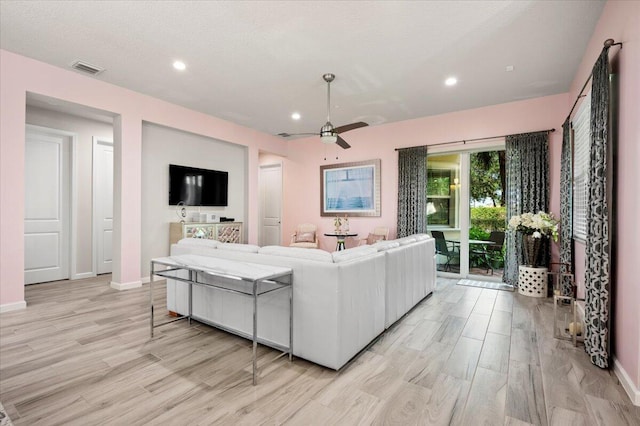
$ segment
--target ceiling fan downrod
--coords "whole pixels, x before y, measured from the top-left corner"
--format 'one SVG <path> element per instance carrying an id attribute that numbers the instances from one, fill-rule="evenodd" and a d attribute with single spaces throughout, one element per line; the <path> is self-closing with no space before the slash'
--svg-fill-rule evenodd
<path id="1" fill-rule="evenodd" d="M 331 73 L 327 73 L 323 75 L 324 82 L 327 82 L 327 121 L 325 125 L 320 129 L 320 134 L 322 142 L 327 144 L 331 144 L 336 142 L 337 138 L 334 128 L 330 121 L 330 86 L 331 82 L 335 79 L 335 75 Z"/>

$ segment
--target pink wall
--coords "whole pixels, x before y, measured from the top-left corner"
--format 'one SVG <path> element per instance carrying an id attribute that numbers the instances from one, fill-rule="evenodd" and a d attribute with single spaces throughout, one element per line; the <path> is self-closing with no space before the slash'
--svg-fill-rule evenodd
<path id="1" fill-rule="evenodd" d="M 551 134 L 550 140 L 551 160 L 551 209 L 557 215 L 559 211 L 559 158 L 562 138 L 561 125 L 568 110 L 568 98 L 566 94 L 558 95 L 458 112 L 359 129 L 349 132 L 344 137 L 353 148 L 344 150 L 333 146 L 326 148 L 316 137 L 289 142 L 289 155 L 284 164 L 285 188 L 284 193 L 283 238 L 291 234 L 297 223 L 308 222 L 317 223 L 322 234 L 333 229 L 332 218 L 320 217 L 320 166 L 331 164 L 381 158 L 382 196 L 382 216 L 371 218 L 350 218 L 350 229 L 364 237 L 376 226 L 389 226 L 391 237 L 396 236 L 397 196 L 397 153 L 394 148 L 431 144 L 448 141 L 500 135 L 556 128 L 556 132 Z M 332 251 L 335 247 L 335 240 L 331 237 L 322 237 L 320 243 L 321 248 Z"/>
<path id="2" fill-rule="evenodd" d="M 617 195 L 617 212 L 614 223 L 617 228 L 617 238 L 614 243 L 616 252 L 617 280 L 613 283 L 614 319 L 614 355 L 634 382 L 637 390 L 640 386 L 640 290 L 638 283 L 638 255 L 640 251 L 640 234 L 637 219 L 640 208 L 637 183 L 640 179 L 640 89 L 640 1 L 608 1 L 594 31 L 571 87 L 570 98 L 572 102 L 591 72 L 593 65 L 602 49 L 604 40 L 612 38 L 617 42 L 624 42 L 624 47 L 611 47 L 609 57 L 615 71 L 619 76 L 619 118 L 618 125 L 619 133 L 616 177 L 618 186 Z M 577 245 L 581 252 L 576 253 L 576 279 L 584 284 L 584 245 Z"/>
<path id="3" fill-rule="evenodd" d="M 24 267 L 23 221 L 24 203 L 24 182 L 20 177 L 24 175 L 25 104 L 26 92 L 32 92 L 118 114 L 114 131 L 116 157 L 119 164 L 116 169 L 115 183 L 120 192 L 115 195 L 115 222 L 119 232 L 114 242 L 114 281 L 122 286 L 137 285 L 140 281 L 141 244 L 140 240 L 141 226 L 140 188 L 141 158 L 141 124 L 143 120 L 241 145 L 248 146 L 248 242 L 257 242 L 257 167 L 259 149 L 286 156 L 286 145 L 279 138 L 112 85 L 0 49 L 0 182 L 0 306 L 24 301 L 23 271 Z"/>

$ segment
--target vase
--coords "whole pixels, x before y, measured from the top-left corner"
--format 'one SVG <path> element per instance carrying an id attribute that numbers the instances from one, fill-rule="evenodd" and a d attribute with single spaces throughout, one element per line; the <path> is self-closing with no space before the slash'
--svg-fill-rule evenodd
<path id="1" fill-rule="evenodd" d="M 525 234 L 523 237 L 523 252 L 525 264 L 530 267 L 535 268 L 539 265 L 540 254 L 543 242 L 542 238 L 534 238 L 533 235 Z"/>

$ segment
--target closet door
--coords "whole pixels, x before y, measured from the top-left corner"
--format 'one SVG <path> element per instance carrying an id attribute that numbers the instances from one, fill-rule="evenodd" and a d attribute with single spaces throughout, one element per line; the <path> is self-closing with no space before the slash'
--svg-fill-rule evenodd
<path id="1" fill-rule="evenodd" d="M 24 228 L 25 260 L 25 284 L 69 279 L 70 224 L 70 137 L 28 126 L 26 132 L 25 157 L 25 205 Z"/>

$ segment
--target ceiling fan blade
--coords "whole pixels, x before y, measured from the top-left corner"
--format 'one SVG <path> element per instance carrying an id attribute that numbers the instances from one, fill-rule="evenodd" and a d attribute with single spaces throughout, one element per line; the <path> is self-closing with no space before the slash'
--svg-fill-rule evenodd
<path id="1" fill-rule="evenodd" d="M 317 136 L 320 134 L 316 132 L 314 133 L 294 133 L 292 134 L 284 132 L 283 133 L 279 133 L 278 136 L 280 136 L 284 138 L 287 138 L 293 136 Z"/>
<path id="2" fill-rule="evenodd" d="M 337 135 L 337 137 L 336 144 L 343 148 L 343 149 L 347 149 L 351 147 L 341 136 Z"/>
<path id="3" fill-rule="evenodd" d="M 335 133 L 341 133 L 345 132 L 359 128 L 368 126 L 368 124 L 364 122 L 356 122 L 354 123 L 353 123 L 337 127 L 334 130 Z"/>

